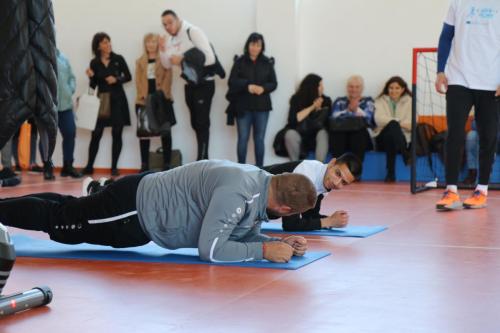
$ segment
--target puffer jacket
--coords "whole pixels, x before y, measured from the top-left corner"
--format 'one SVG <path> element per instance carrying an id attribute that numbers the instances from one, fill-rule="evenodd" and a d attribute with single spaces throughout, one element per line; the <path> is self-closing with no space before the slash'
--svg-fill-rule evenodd
<path id="1" fill-rule="evenodd" d="M 236 59 L 232 68 L 228 84 L 232 95 L 228 98 L 235 101 L 241 111 L 271 111 L 272 105 L 270 95 L 277 87 L 277 82 L 274 67 L 274 59 L 260 55 L 254 63 L 247 54 Z M 257 85 L 264 87 L 264 93 L 261 95 L 252 94 L 248 92 L 248 87 L 251 83 Z"/>
<path id="2" fill-rule="evenodd" d="M 53 153 L 57 132 L 57 68 L 53 10 L 51 0 L 1 0 L 0 5 L 0 39 L 2 43 L 0 50 L 0 148 L 4 146 L 23 122 L 31 116 L 34 116 L 40 135 L 44 153 L 43 160 L 48 161 Z"/>

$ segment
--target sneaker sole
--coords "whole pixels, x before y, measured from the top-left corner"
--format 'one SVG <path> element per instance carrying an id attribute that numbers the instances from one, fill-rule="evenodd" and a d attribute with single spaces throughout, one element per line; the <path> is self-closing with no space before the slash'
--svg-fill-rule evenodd
<path id="1" fill-rule="evenodd" d="M 478 209 L 487 207 L 487 204 L 478 205 L 474 205 L 466 204 L 464 202 L 463 207 L 466 209 Z"/>
<path id="2" fill-rule="evenodd" d="M 463 208 L 463 206 L 462 202 L 458 201 L 449 205 L 436 205 L 436 209 L 442 211 L 459 210 Z"/>
<path id="3" fill-rule="evenodd" d="M 88 187 L 93 180 L 93 178 L 89 177 L 87 177 L 83 180 L 82 185 L 82 196 L 88 196 Z"/>

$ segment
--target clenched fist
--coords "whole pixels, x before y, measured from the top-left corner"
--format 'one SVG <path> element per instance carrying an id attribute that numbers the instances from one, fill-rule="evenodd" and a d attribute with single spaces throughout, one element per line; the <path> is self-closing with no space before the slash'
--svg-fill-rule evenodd
<path id="1" fill-rule="evenodd" d="M 274 241 L 272 242 L 265 242 L 263 248 L 264 246 L 264 251 L 263 255 L 266 260 L 273 262 L 284 263 L 288 262 L 291 258 L 294 252 L 293 248 L 289 244 L 279 241 Z"/>

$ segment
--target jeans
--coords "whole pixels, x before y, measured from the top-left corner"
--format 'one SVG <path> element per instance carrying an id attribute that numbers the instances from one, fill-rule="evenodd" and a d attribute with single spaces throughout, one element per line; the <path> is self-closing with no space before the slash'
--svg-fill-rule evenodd
<path id="1" fill-rule="evenodd" d="M 246 159 L 248 142 L 250 135 L 250 131 L 253 125 L 253 137 L 255 148 L 255 156 L 256 166 L 261 167 L 263 166 L 264 155 L 265 151 L 264 139 L 269 116 L 269 112 L 255 112 L 245 111 L 243 115 L 239 115 L 236 120 L 237 124 L 238 138 L 237 149 L 238 163 L 245 163 Z"/>
<path id="2" fill-rule="evenodd" d="M 68 165 L 71 166 L 73 162 L 73 158 L 75 145 L 76 129 L 75 120 L 73 111 L 71 109 L 67 110 L 58 112 L 58 126 L 63 138 L 62 146 L 63 150 L 63 159 L 64 165 Z"/>

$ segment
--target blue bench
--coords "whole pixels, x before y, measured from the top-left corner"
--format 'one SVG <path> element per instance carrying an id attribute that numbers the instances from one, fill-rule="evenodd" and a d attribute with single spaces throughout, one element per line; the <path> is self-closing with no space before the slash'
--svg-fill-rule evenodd
<path id="1" fill-rule="evenodd" d="M 383 181 L 386 175 L 386 158 L 385 153 L 381 152 L 369 151 L 365 155 L 363 166 L 362 180 L 375 181 Z M 434 180 L 434 174 L 429 165 L 427 157 L 419 157 L 417 161 L 417 182 L 426 182 Z M 396 160 L 396 181 L 410 181 L 410 166 L 405 166 L 401 156 L 399 154 Z M 435 153 L 432 158 L 433 167 L 440 182 L 444 182 L 445 178 L 444 165 Z M 492 173 L 490 181 L 492 183 L 500 183 L 500 158 L 496 158 L 492 169 Z M 465 166 L 461 172 L 460 181 L 466 177 L 467 169 Z M 315 154 L 311 151 L 306 158 L 313 159 Z M 330 160 L 331 156 L 330 154 L 326 160 Z"/>

